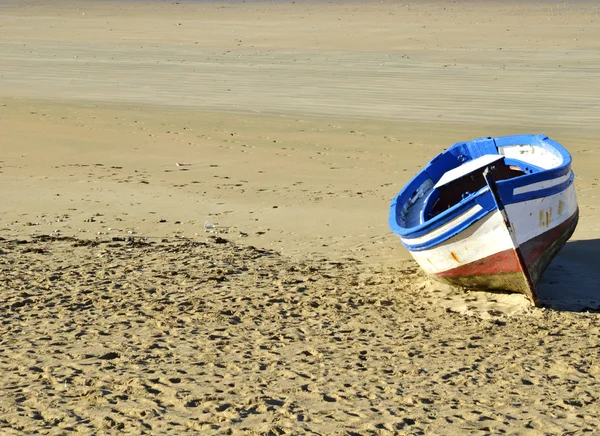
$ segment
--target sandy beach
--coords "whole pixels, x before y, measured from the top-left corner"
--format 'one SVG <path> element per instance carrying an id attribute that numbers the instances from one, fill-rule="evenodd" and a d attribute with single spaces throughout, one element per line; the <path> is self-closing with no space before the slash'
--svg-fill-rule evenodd
<path id="1" fill-rule="evenodd" d="M 596 139 L 600 117 L 600 7 L 592 2 L 288 2 L 8 1 L 0 5 L 0 222 L 0 287 L 2 331 L 0 338 L 0 433 L 263 434 L 575 434 L 600 432 L 600 407 L 596 400 L 600 301 L 599 148 Z M 544 133 L 566 146 L 572 154 L 581 219 L 573 237 L 546 271 L 539 289 L 542 307 L 531 308 L 522 296 L 453 290 L 425 278 L 387 226 L 389 201 L 428 160 L 458 140 L 515 133 Z"/>

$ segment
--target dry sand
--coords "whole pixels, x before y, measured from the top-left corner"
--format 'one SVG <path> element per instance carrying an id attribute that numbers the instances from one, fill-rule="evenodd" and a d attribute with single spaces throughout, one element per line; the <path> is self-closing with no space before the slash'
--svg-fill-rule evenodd
<path id="1" fill-rule="evenodd" d="M 191 432 L 361 434 L 394 432 L 422 434 L 507 433 L 524 434 L 598 432 L 600 410 L 596 397 L 598 322 L 600 265 L 597 126 L 600 119 L 600 8 L 592 2 L 475 2 L 369 3 L 39 2 L 12 1 L 0 4 L 0 219 L 0 297 L 2 301 L 0 433 Z M 528 307 L 521 296 L 463 292 L 438 285 L 423 277 L 387 226 L 388 202 L 427 160 L 454 142 L 480 136 L 543 132 L 567 146 L 573 155 L 581 217 L 576 233 L 545 274 L 539 290 L 546 309 Z"/>

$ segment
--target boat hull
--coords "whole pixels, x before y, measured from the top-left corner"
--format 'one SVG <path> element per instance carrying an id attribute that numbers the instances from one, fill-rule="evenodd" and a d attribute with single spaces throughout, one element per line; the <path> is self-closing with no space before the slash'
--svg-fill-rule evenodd
<path id="1" fill-rule="evenodd" d="M 494 209 L 483 218 L 471 223 L 466 229 L 440 244 L 424 250 L 410 251 L 413 257 L 425 272 L 437 280 L 453 285 L 469 288 L 517 292 L 525 294 L 534 304 L 537 300 L 535 286 L 548 265 L 571 236 L 576 228 L 579 215 L 574 186 L 572 182 L 566 189 L 547 197 L 529 199 L 521 202 L 506 205 L 506 213 L 511 224 L 512 236 L 500 211 Z M 415 240 L 403 239 L 404 244 L 410 245 Z M 466 220 L 473 214 L 465 213 Z"/>
<path id="2" fill-rule="evenodd" d="M 438 273 L 433 273 L 432 276 L 438 280 L 453 285 L 468 288 L 482 288 L 492 290 L 509 291 L 523 293 L 534 303 L 538 300 L 535 289 L 531 290 L 527 282 L 526 273 L 519 260 L 517 252 L 514 248 L 494 254 L 471 263 Z M 537 236 L 521 245 L 522 253 L 527 270 L 534 285 L 538 283 L 543 273 L 552 260 L 571 237 L 577 225 L 579 213 L 578 209 L 574 214 L 560 225 Z"/>
<path id="3" fill-rule="evenodd" d="M 527 134 L 493 138 L 485 137 L 455 144 L 432 159 L 400 192 L 391 203 L 389 218 L 390 228 L 400 237 L 403 244 L 426 273 L 440 281 L 469 288 L 520 292 L 528 296 L 533 303 L 537 301 L 536 287 L 545 269 L 574 232 L 579 215 L 570 154 L 563 146 L 544 135 Z"/>

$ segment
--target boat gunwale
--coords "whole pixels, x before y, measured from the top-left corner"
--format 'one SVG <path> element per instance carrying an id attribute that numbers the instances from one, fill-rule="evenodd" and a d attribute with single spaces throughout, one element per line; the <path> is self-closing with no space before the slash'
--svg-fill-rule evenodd
<path id="1" fill-rule="evenodd" d="M 428 170 L 442 153 L 440 153 L 429 162 L 426 167 L 416 174 L 394 198 L 390 207 L 389 224 L 394 233 L 398 234 L 406 248 L 413 251 L 426 249 L 443 242 L 459 233 L 474 222 L 484 217 L 496 208 L 487 185 L 433 218 L 413 227 L 404 227 L 398 224 L 398 212 L 411 198 L 410 192 L 414 192 L 427 179 L 431 180 Z M 553 168 L 496 182 L 498 189 L 506 204 L 512 204 L 552 195 L 568 188 L 574 181 L 574 175 L 571 170 L 572 158 L 568 151 L 560 144 L 544 135 L 526 134 L 483 139 L 492 139 L 496 147 L 504 147 L 514 145 L 525 145 L 549 147 L 560 153 L 562 160 L 561 164 Z M 426 242 L 418 244 L 405 243 L 404 239 L 411 239 L 423 236 L 436 230 L 464 213 L 477 204 L 482 207 L 482 211 L 451 228 L 447 231 Z M 541 182 L 554 180 L 571 172 L 571 176 L 564 182 L 539 190 L 514 195 L 515 189 Z M 478 138 L 470 141 L 456 143 L 443 153 L 447 153 L 454 148 L 477 142 Z M 400 204 L 399 199 L 404 199 Z"/>

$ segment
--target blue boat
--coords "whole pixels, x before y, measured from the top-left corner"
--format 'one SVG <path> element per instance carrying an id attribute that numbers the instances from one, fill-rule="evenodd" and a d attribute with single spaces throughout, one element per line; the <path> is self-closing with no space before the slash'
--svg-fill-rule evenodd
<path id="1" fill-rule="evenodd" d="M 534 305 L 537 301 L 536 285 L 549 263 L 572 235 L 578 222 L 578 208 L 570 154 L 561 144 L 543 135 L 527 134 L 492 138 L 488 137 L 457 143 L 434 158 L 392 200 L 388 224 L 423 270 L 435 279 L 454 285 L 476 289 L 520 292 L 525 294 Z"/>

